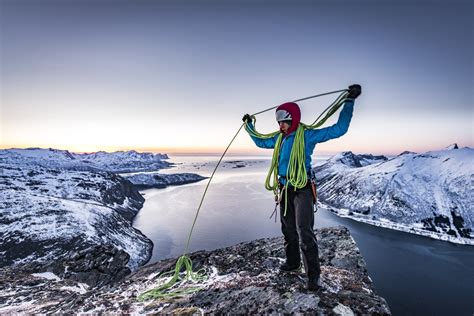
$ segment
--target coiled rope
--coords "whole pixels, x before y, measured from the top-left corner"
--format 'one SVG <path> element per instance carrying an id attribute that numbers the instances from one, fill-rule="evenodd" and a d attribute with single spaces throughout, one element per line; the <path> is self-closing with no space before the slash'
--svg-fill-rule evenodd
<path id="1" fill-rule="evenodd" d="M 181 280 L 200 282 L 206 279 L 205 271 L 202 269 L 193 273 L 191 257 L 187 256 L 192 234 L 194 228 L 204 200 L 210 184 L 219 166 L 228 150 L 243 127 L 244 127 L 249 134 L 258 138 L 265 139 L 275 137 L 279 132 L 280 134 L 276 141 L 275 148 L 273 153 L 271 166 L 265 182 L 265 188 L 278 196 L 278 164 L 279 152 L 281 147 L 283 136 L 279 131 L 267 134 L 262 134 L 251 128 L 247 123 L 243 123 L 239 128 L 221 156 L 213 171 L 202 196 L 188 236 L 187 242 L 182 256 L 178 258 L 175 269 L 160 275 L 161 285 L 155 288 L 146 291 L 138 296 L 138 300 L 143 301 L 149 299 L 157 299 L 177 297 L 192 293 L 200 290 L 200 287 L 189 287 L 172 289 Z M 290 184 L 297 189 L 305 187 L 307 180 L 306 168 L 304 162 L 305 158 L 304 145 L 304 130 L 316 128 L 320 126 L 333 114 L 340 108 L 347 96 L 347 89 L 344 89 L 311 96 L 293 101 L 291 102 L 298 102 L 326 95 L 342 92 L 336 100 L 322 112 L 312 124 L 308 125 L 301 123 L 296 131 L 293 147 L 291 151 L 285 188 Z M 278 108 L 275 106 L 251 115 L 253 126 L 255 126 L 256 120 L 256 115 Z M 286 212 L 287 199 L 285 199 L 285 216 Z M 324 117 L 320 119 L 326 113 Z"/>

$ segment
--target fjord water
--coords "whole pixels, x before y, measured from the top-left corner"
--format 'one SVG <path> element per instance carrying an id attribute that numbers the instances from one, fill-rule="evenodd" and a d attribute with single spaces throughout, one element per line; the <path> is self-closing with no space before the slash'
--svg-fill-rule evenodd
<path id="1" fill-rule="evenodd" d="M 374 282 L 378 293 L 386 299 L 394 315 L 472 315 L 474 311 L 474 247 L 454 244 L 374 226 L 339 217 L 324 209 L 319 209 L 315 216 L 315 228 L 342 225 L 349 229 L 357 244 L 367 264 L 369 274 Z M 279 220 L 269 218 L 274 208 L 273 194 L 265 190 L 264 183 L 270 162 L 270 158 L 248 157 L 228 157 L 219 168 L 211 184 L 201 210 L 191 239 L 190 252 L 203 249 L 210 250 L 260 238 L 281 236 Z M 152 189 L 141 191 L 147 201 L 134 220 L 134 225 L 155 243 L 151 262 L 182 255 L 197 208 L 208 180 L 200 182 L 181 186 L 174 186 L 163 189 Z M 170 161 L 177 163 L 176 167 L 160 171 L 163 173 L 191 172 L 210 177 L 219 157 L 211 156 L 173 156 Z M 323 163 L 327 157 L 317 157 L 313 165 Z"/>

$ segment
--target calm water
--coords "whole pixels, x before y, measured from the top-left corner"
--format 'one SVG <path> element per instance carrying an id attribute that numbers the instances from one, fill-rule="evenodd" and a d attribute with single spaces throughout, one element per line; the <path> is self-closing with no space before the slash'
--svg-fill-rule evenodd
<path id="1" fill-rule="evenodd" d="M 474 247 L 457 245 L 392 230 L 372 226 L 336 216 L 322 208 L 316 215 L 315 228 L 342 225 L 348 227 L 366 261 L 370 275 L 374 282 L 378 293 L 386 299 L 394 315 L 472 315 L 474 311 Z M 245 157 L 229 157 L 219 169 L 212 181 L 192 236 L 190 251 L 204 249 L 209 250 L 259 238 L 281 236 L 280 225 L 269 217 L 274 208 L 273 196 L 263 186 L 270 160 L 265 158 Z M 183 253 L 188 234 L 207 181 L 198 183 L 161 189 L 152 189 L 143 191 L 146 201 L 143 208 L 134 220 L 134 226 L 155 242 L 151 262 L 166 258 L 179 256 Z M 191 172 L 209 176 L 217 161 L 216 157 L 184 157 L 172 157 L 171 161 L 183 163 L 174 168 L 162 171 L 164 173 Z M 326 157 L 322 157 L 315 164 L 323 163 Z M 235 168 L 236 165 L 247 165 L 241 168 Z"/>

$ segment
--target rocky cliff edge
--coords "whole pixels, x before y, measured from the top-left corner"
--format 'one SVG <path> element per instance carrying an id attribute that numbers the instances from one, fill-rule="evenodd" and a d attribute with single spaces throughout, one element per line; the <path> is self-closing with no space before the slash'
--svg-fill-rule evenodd
<path id="1" fill-rule="evenodd" d="M 0 313 L 77 313 L 81 312 L 92 313 L 100 312 L 146 314 L 153 313 L 271 313 L 338 314 L 342 315 L 363 314 L 391 314 L 385 299 L 377 295 L 374 285 L 369 276 L 365 262 L 348 230 L 343 227 L 317 229 L 317 234 L 322 273 L 320 290 L 316 292 L 305 291 L 305 279 L 303 271 L 296 273 L 280 273 L 278 267 L 284 260 L 283 237 L 261 239 L 211 251 L 198 251 L 189 255 L 193 262 L 195 271 L 203 269 L 208 279 L 195 283 L 189 281 L 178 283 L 176 288 L 199 287 L 199 291 L 178 298 L 138 301 L 137 296 L 147 290 L 160 285 L 163 281 L 162 274 L 175 268 L 176 259 L 168 259 L 144 266 L 114 285 L 88 289 L 86 285 L 67 279 L 61 279 L 49 271 L 33 274 L 21 266 L 0 268 Z"/>

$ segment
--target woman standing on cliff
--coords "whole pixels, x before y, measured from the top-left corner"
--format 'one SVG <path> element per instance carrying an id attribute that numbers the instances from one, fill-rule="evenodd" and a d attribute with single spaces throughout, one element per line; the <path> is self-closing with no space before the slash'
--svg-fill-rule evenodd
<path id="1" fill-rule="evenodd" d="M 290 102 L 280 105 L 276 110 L 276 119 L 283 137 L 278 162 L 278 180 L 282 195 L 281 199 L 288 202 L 280 204 L 281 227 L 285 242 L 286 261 L 279 269 L 284 272 L 299 271 L 301 267 L 300 247 L 303 255 L 303 261 L 307 277 L 307 289 L 313 291 L 319 288 L 320 267 L 317 242 L 313 229 L 314 222 L 313 199 L 310 180 L 300 190 L 288 183 L 286 177 L 289 165 L 290 157 L 295 139 L 295 133 L 300 124 L 301 114 L 299 107 L 296 103 Z M 306 171 L 311 172 L 311 156 L 317 143 L 321 143 L 342 136 L 347 132 L 353 113 L 354 100 L 361 94 L 361 85 L 354 84 L 349 87 L 349 91 L 342 110 L 339 116 L 337 123 L 329 127 L 320 129 L 308 129 L 304 131 L 304 154 Z M 250 134 L 256 145 L 261 148 L 275 148 L 279 133 L 272 138 L 262 139 Z M 250 114 L 246 114 L 243 119 L 250 131 L 255 131 Z M 287 185 L 287 189 L 281 189 Z M 309 173 L 307 179 L 311 178 Z"/>

